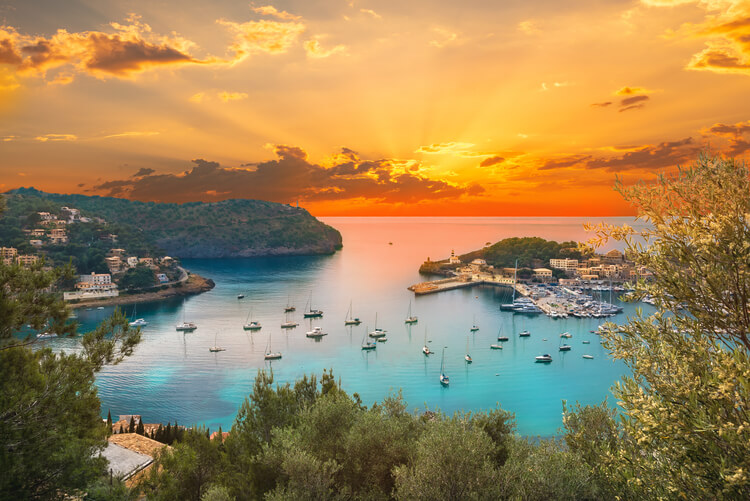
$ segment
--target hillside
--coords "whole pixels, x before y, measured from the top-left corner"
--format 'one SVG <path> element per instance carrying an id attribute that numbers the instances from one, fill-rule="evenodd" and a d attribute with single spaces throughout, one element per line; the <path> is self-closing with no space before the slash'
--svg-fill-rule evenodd
<path id="1" fill-rule="evenodd" d="M 286 255 L 331 254 L 342 247 L 341 235 L 337 230 L 320 222 L 304 209 L 271 202 L 239 199 L 212 203 L 194 202 L 185 204 L 141 202 L 109 197 L 51 194 L 31 188 L 21 188 L 7 193 L 8 217 L 24 218 L 24 211 L 54 210 L 64 206 L 80 209 L 82 216 L 102 219 L 117 229 L 118 235 L 133 233 L 131 240 L 138 239 L 144 247 L 155 247 L 172 256 L 183 258 L 217 258 Z"/>

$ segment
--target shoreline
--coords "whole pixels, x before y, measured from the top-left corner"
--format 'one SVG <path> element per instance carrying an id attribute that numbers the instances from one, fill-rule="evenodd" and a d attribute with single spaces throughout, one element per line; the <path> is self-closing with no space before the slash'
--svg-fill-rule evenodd
<path id="1" fill-rule="evenodd" d="M 210 290 L 215 287 L 214 281 L 193 273 L 189 273 L 187 280 L 181 282 L 181 286 L 172 286 L 167 289 L 154 291 L 123 295 L 111 298 L 91 299 L 82 300 L 77 302 L 69 302 L 68 305 L 73 310 L 84 307 L 97 306 L 127 305 L 147 302 L 158 301 L 173 297 L 179 297 L 199 294 Z"/>

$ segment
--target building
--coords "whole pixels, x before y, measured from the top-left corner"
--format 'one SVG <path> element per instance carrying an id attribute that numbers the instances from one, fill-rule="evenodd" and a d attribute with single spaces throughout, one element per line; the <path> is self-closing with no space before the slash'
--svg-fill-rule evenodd
<path id="1" fill-rule="evenodd" d="M 10 265 L 16 260 L 17 256 L 17 249 L 12 247 L 0 247 L 0 257 L 5 265 Z"/>
<path id="2" fill-rule="evenodd" d="M 168 283 L 169 281 L 169 279 L 166 274 L 162 273 L 160 273 L 156 275 L 158 281 L 163 284 L 164 283 Z"/>
<path id="3" fill-rule="evenodd" d="M 552 270 L 551 270 L 547 268 L 536 268 L 532 271 L 534 272 L 534 277 L 539 278 L 543 280 L 548 280 L 552 279 L 553 274 Z"/>
<path id="4" fill-rule="evenodd" d="M 564 270 L 568 273 L 573 273 L 577 271 L 578 267 L 578 260 L 565 258 L 566 259 L 550 259 L 550 267 L 552 268 Z"/>
<path id="5" fill-rule="evenodd" d="M 602 260 L 604 264 L 622 264 L 624 261 L 624 257 L 623 253 L 615 249 L 613 249 L 602 256 Z"/>
<path id="6" fill-rule="evenodd" d="M 30 231 L 30 235 L 36 237 L 43 237 L 45 234 L 46 233 L 44 229 L 42 228 L 37 228 Z"/>
<path id="7" fill-rule="evenodd" d="M 56 244 L 68 243 L 68 238 L 66 234 L 66 230 L 64 228 L 60 229 L 61 228 L 56 228 L 49 231 L 49 236 L 51 243 Z"/>
<path id="8" fill-rule="evenodd" d="M 112 476 L 124 481 L 128 487 L 132 487 L 151 467 L 158 452 L 164 448 L 170 449 L 170 447 L 147 437 L 133 433 L 117 433 L 109 437 L 107 446 L 100 454 L 107 459 Z"/>
<path id="9" fill-rule="evenodd" d="M 451 252 L 451 255 L 449 259 L 449 263 L 452 264 L 461 264 L 461 261 L 455 254 L 453 249 Z"/>
<path id="10" fill-rule="evenodd" d="M 66 207 L 61 207 L 61 211 L 62 211 L 67 214 L 67 218 L 69 222 L 71 222 L 80 221 L 81 217 L 80 216 L 80 212 L 78 209 Z"/>
<path id="11" fill-rule="evenodd" d="M 471 261 L 472 266 L 473 265 L 484 266 L 488 265 L 484 259 L 480 259 L 478 258 Z"/>
<path id="12" fill-rule="evenodd" d="M 89 291 L 108 291 L 117 289 L 116 284 L 112 283 L 110 274 L 97 274 L 92 272 L 90 275 L 80 275 L 79 280 L 76 284 L 76 289 L 84 292 Z"/>
<path id="13" fill-rule="evenodd" d="M 123 269 L 123 263 L 120 257 L 117 256 L 105 257 L 105 261 L 111 273 L 117 273 Z"/>
<path id="14" fill-rule="evenodd" d="M 50 212 L 36 212 L 39 216 L 41 221 L 48 221 L 52 220 L 57 219 L 57 216 L 49 213 Z"/>
<path id="15" fill-rule="evenodd" d="M 161 258 L 160 263 L 163 266 L 170 266 L 174 263 L 174 259 L 169 256 L 165 256 Z M 428 260 L 429 262 L 429 257 Z"/>
<path id="16" fill-rule="evenodd" d="M 39 257 L 36 255 L 17 255 L 17 263 L 24 267 L 29 267 L 38 262 Z"/>
<path id="17" fill-rule="evenodd" d="M 107 254 L 109 256 L 123 257 L 125 253 L 125 249 L 116 248 L 112 248 L 111 250 L 110 248 Z"/>
<path id="18" fill-rule="evenodd" d="M 29 244 L 36 248 L 39 248 L 43 246 L 43 244 L 42 240 L 36 239 L 31 239 L 30 241 L 29 239 Z"/>
<path id="19" fill-rule="evenodd" d="M 148 257 L 138 258 L 139 264 L 143 264 L 149 266 L 155 265 L 154 264 L 154 259 L 150 257 Z"/>
<path id="20" fill-rule="evenodd" d="M 135 256 L 129 256 L 126 261 L 128 266 L 132 268 L 136 267 L 137 266 L 139 261 L 137 257 Z"/>

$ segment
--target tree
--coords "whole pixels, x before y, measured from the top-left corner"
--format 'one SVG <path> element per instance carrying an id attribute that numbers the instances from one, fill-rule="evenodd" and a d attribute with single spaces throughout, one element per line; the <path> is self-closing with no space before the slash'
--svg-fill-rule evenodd
<path id="1" fill-rule="evenodd" d="M 119 311 L 81 339 L 82 351 L 77 354 L 54 353 L 48 348 L 30 349 L 37 342 L 33 334 L 24 335 L 28 325 L 35 331 L 47 331 L 62 336 L 75 334 L 78 325 L 68 319 L 69 310 L 61 299 L 47 290 L 68 273 L 59 269 L 48 271 L 41 269 L 41 263 L 29 270 L 0 263 L 0 472 L 0 492 L 9 499 L 52 499 L 61 498 L 78 489 L 82 489 L 105 472 L 106 461 L 96 454 L 106 445 L 107 431 L 102 423 L 94 376 L 105 364 L 118 362 L 131 353 L 140 338 L 140 331 L 129 327 L 127 318 Z"/>
<path id="2" fill-rule="evenodd" d="M 649 317 L 639 313 L 622 326 L 608 325 L 604 346 L 632 369 L 632 376 L 624 378 L 613 390 L 623 409 L 620 436 L 613 453 L 604 448 L 598 459 L 608 465 L 609 477 L 614 483 L 622 482 L 636 497 L 706 499 L 750 499 L 750 418 L 747 411 L 750 394 L 750 361 L 748 357 L 750 324 L 750 174 L 746 165 L 731 159 L 701 155 L 695 164 L 671 176 L 661 175 L 654 184 L 616 185 L 616 189 L 638 210 L 638 217 L 650 226 L 638 234 L 632 228 L 601 225 L 591 228 L 597 233 L 591 243 L 598 245 L 612 238 L 624 242 L 636 266 L 653 274 L 649 281 L 639 280 L 635 285 L 635 298 L 648 294 L 655 298 L 658 311 Z"/>
<path id="3" fill-rule="evenodd" d="M 106 426 L 107 424 L 108 434 L 111 434 L 112 432 L 112 425 L 113 427 L 111 413 L 109 409 L 108 410 L 107 419 Z"/>

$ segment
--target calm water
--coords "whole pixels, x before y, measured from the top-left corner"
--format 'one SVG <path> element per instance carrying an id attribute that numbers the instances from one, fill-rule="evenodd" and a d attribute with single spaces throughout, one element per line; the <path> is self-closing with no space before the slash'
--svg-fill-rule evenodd
<path id="1" fill-rule="evenodd" d="M 277 381 L 286 382 L 331 367 L 348 392 L 357 392 L 368 405 L 400 389 L 411 408 L 440 409 L 444 411 L 492 409 L 497 403 L 516 414 L 519 434 L 553 436 L 561 426 L 561 400 L 597 403 L 608 396 L 613 403 L 609 388 L 627 369 L 621 364 L 612 362 L 594 334 L 589 333 L 599 322 L 594 319 L 551 320 L 544 316 L 524 317 L 497 310 L 510 292 L 494 287 L 476 287 L 414 298 L 406 287 L 424 279 L 416 271 L 423 260 L 446 258 L 452 249 L 461 254 L 509 236 L 538 236 L 555 240 L 586 239 L 580 218 L 324 218 L 325 222 L 341 230 L 345 248 L 333 256 L 221 260 L 184 260 L 186 268 L 216 281 L 216 289 L 188 299 L 138 305 L 137 315 L 150 322 L 135 354 L 122 364 L 104 369 L 97 378 L 103 414 L 142 414 L 146 422 L 174 422 L 229 428 L 242 401 L 250 393 L 258 368 L 273 369 Z M 319 342 L 304 337 L 312 322 L 301 317 L 311 293 L 313 307 L 324 310 L 325 317 L 311 321 L 330 333 Z M 377 313 L 377 326 L 388 330 L 388 340 L 371 353 L 360 349 L 367 328 L 374 328 Z M 284 332 L 280 328 L 288 298 L 298 308 L 294 318 L 301 326 Z M 88 330 L 113 309 L 78 311 L 81 322 Z M 353 328 L 342 325 L 351 300 L 362 325 Z M 558 353 L 559 332 L 571 331 L 572 352 Z M 197 322 L 199 329 L 186 335 L 173 329 L 183 318 Z M 449 388 L 442 388 L 438 378 L 444 345 L 446 371 L 452 380 Z M 252 317 L 263 324 L 262 330 L 252 334 L 241 329 L 252 309 Z M 270 338 L 272 349 L 283 353 L 282 360 L 267 363 L 262 358 Z M 511 338 L 502 350 L 490 350 L 500 328 Z M 404 325 L 410 298 L 419 323 L 411 327 Z M 550 352 L 555 359 L 550 365 L 534 364 L 534 356 Z M 435 355 L 426 358 L 421 352 L 426 332 Z M 52 340 L 56 348 L 75 349 L 75 340 Z M 621 323 L 636 306 L 626 304 L 624 313 L 613 319 Z M 215 341 L 228 351 L 209 353 Z M 467 340 L 473 364 L 464 363 Z M 480 330 L 473 335 L 468 332 L 475 318 Z M 516 335 L 527 328 L 533 336 L 522 339 Z M 592 354 L 595 360 L 581 359 L 583 353 Z M 631 220 L 609 218 L 619 223 Z"/>

